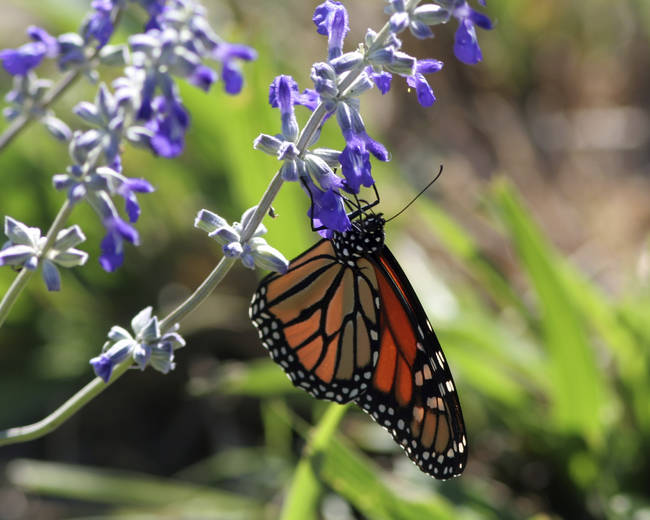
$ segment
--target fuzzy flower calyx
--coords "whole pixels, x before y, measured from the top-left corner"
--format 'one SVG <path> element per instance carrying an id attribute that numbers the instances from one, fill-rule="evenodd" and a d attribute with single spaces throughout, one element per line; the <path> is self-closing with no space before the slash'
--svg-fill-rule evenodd
<path id="1" fill-rule="evenodd" d="M 44 281 L 49 291 L 60 291 L 61 281 L 57 265 L 63 267 L 73 267 L 86 264 L 88 254 L 74 247 L 86 239 L 80 228 L 76 225 L 60 231 L 52 246 L 47 251 L 43 251 L 46 241 L 46 237 L 42 235 L 40 229 L 28 226 L 6 215 L 4 230 L 6 235 L 9 239 L 0 250 L 0 266 L 7 265 L 33 270 L 35 270 L 40 264 Z"/>
<path id="2" fill-rule="evenodd" d="M 193 226 L 207 232 L 210 237 L 214 239 L 223 246 L 224 255 L 233 258 L 239 258 L 245 267 L 253 270 L 256 266 L 263 269 L 283 273 L 287 271 L 289 262 L 279 251 L 270 246 L 262 236 L 267 230 L 263 223 L 259 225 L 249 240 L 242 242 L 241 237 L 243 231 L 252 217 L 257 207 L 253 206 L 244 212 L 241 218 L 241 222 L 234 222 L 232 226 L 224 219 L 218 215 L 205 209 L 199 210 Z"/>
<path id="3" fill-rule="evenodd" d="M 169 331 L 162 335 L 157 316 L 152 315 L 152 307 L 147 307 L 138 313 L 131 321 L 132 334 L 124 328 L 117 326 L 113 326 L 108 333 L 108 341 L 104 344 L 101 355 L 91 358 L 90 362 L 96 375 L 108 383 L 115 366 L 132 357 L 137 368 L 144 370 L 148 364 L 156 370 L 165 374 L 175 368 L 174 357 L 174 351 L 186 345 L 185 340 L 176 332 L 179 328 L 177 323 Z"/>

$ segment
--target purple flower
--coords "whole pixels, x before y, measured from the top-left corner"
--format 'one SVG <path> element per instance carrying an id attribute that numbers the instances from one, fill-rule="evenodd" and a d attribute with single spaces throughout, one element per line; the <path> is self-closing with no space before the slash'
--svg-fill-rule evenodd
<path id="1" fill-rule="evenodd" d="M 147 11 L 150 17 L 145 27 L 145 31 L 152 29 L 162 29 L 158 21 L 158 17 L 166 10 L 166 0 L 137 0 L 140 5 Z"/>
<path id="2" fill-rule="evenodd" d="M 339 158 L 342 168 L 342 172 L 345 178 L 345 184 L 344 189 L 351 193 L 359 193 L 360 186 L 371 187 L 374 183 L 371 173 L 371 165 L 369 157 L 371 152 L 377 159 L 385 162 L 389 160 L 389 155 L 385 147 L 380 143 L 369 137 L 365 131 L 357 133 L 351 130 L 343 132 L 346 140 L 346 146 Z"/>
<path id="3" fill-rule="evenodd" d="M 410 87 L 415 89 L 418 101 L 422 106 L 427 107 L 432 105 L 436 99 L 434 93 L 423 74 L 433 73 L 439 71 L 443 66 L 443 62 L 433 59 L 426 59 L 417 61 L 415 74 L 406 78 L 407 83 Z"/>
<path id="4" fill-rule="evenodd" d="M 129 357 L 134 346 L 133 342 L 126 340 L 121 340 L 112 345 L 107 351 L 89 360 L 97 377 L 100 377 L 106 384 L 109 381 L 114 367 Z"/>
<path id="5" fill-rule="evenodd" d="M 377 73 L 373 71 L 372 67 L 367 67 L 366 71 L 370 76 L 371 79 L 378 88 L 383 95 L 387 93 L 391 89 L 392 74 L 388 72 L 384 71 Z"/>
<path id="6" fill-rule="evenodd" d="M 97 40 L 98 44 L 97 49 L 104 47 L 112 35 L 114 29 L 111 17 L 111 13 L 114 6 L 112 0 L 93 0 L 92 5 L 94 11 L 90 16 L 87 21 L 83 32 L 86 43 L 93 39 Z"/>
<path id="7" fill-rule="evenodd" d="M 217 80 L 217 74 L 214 70 L 209 67 L 203 65 L 199 65 L 192 74 L 189 79 L 190 82 L 205 91 L 208 92 L 213 83 Z"/>
<path id="8" fill-rule="evenodd" d="M 139 244 L 139 237 L 136 230 L 118 216 L 112 216 L 104 219 L 103 223 L 107 233 L 100 245 L 102 252 L 99 260 L 102 268 L 108 272 L 113 272 L 122 265 L 124 257 L 124 250 L 123 241 L 125 240 L 135 245 Z"/>
<path id="9" fill-rule="evenodd" d="M 27 31 L 28 35 L 32 38 L 33 42 L 25 44 L 16 49 L 5 49 L 0 52 L 0 60 L 8 73 L 14 76 L 21 75 L 25 75 L 31 70 L 39 65 L 44 57 L 55 57 L 59 49 L 56 39 L 50 35 L 42 28 L 35 26 L 30 26 Z"/>
<path id="10" fill-rule="evenodd" d="M 281 113 L 287 111 L 289 102 L 293 105 L 301 105 L 306 107 L 313 111 L 317 107 L 320 100 L 319 94 L 313 89 L 305 89 L 301 95 L 297 84 L 291 76 L 286 75 L 276 76 L 269 88 L 269 104 L 274 108 L 281 107 Z M 280 99 L 280 96 L 285 96 L 284 99 Z M 286 86 L 290 91 L 284 90 Z"/>
<path id="11" fill-rule="evenodd" d="M 330 238 L 333 230 L 341 232 L 348 230 L 351 226 L 350 221 L 345 209 L 342 196 L 336 191 L 332 189 L 322 190 L 314 184 L 310 177 L 305 177 L 305 183 L 301 185 L 307 192 L 310 197 L 312 204 L 308 212 L 308 216 L 312 218 L 313 224 L 315 228 L 325 228 L 319 230 L 319 234 L 325 238 Z"/>
<path id="12" fill-rule="evenodd" d="M 303 93 L 298 95 L 295 101 L 295 104 L 301 105 L 306 107 L 313 111 L 315 110 L 320 102 L 320 97 L 318 93 L 314 89 L 310 89 L 306 88 Z"/>
<path id="13" fill-rule="evenodd" d="M 45 30 L 37 26 L 30 26 L 27 28 L 27 32 L 34 42 L 39 42 L 46 46 L 46 57 L 51 58 L 56 57 L 59 51 L 59 45 L 56 38 L 51 35 Z"/>
<path id="14" fill-rule="evenodd" d="M 185 133 L 189 125 L 189 115 L 178 98 L 168 99 L 159 95 L 152 103 L 155 116 L 145 126 L 154 133 L 150 141 L 151 149 L 158 155 L 167 158 L 172 158 L 181 154 L 184 147 L 184 143 Z"/>
<path id="15" fill-rule="evenodd" d="M 118 194 L 122 196 L 125 200 L 125 208 L 131 222 L 135 222 L 138 220 L 140 213 L 140 208 L 135 193 L 149 193 L 154 191 L 154 187 L 147 181 L 143 179 L 129 178 L 117 189 Z"/>
<path id="16" fill-rule="evenodd" d="M 282 135 L 286 140 L 293 141 L 297 138 L 299 129 L 295 114 L 294 107 L 298 93 L 298 87 L 296 82 L 291 76 L 285 75 L 281 75 L 276 77 L 269 87 L 269 102 L 273 108 L 280 108 L 282 125 Z"/>
<path id="17" fill-rule="evenodd" d="M 328 36 L 328 59 L 331 60 L 342 55 L 343 43 L 345 37 L 350 30 L 347 11 L 340 1 L 327 0 L 315 8 L 314 14 L 312 19 L 316 26 L 319 34 Z"/>
<path id="18" fill-rule="evenodd" d="M 230 94 L 236 94 L 241 91 L 243 84 L 243 78 L 238 60 L 250 61 L 256 59 L 257 55 L 256 51 L 250 47 L 239 44 L 231 44 L 224 42 L 220 42 L 214 52 L 214 58 L 222 63 L 222 67 L 221 76 L 225 85 L 225 91 Z"/>
<path id="19" fill-rule="evenodd" d="M 490 20 L 487 16 L 472 9 L 469 5 L 466 0 L 456 0 L 452 11 L 452 15 L 459 20 L 459 26 L 455 34 L 454 53 L 459 60 L 467 64 L 476 64 L 482 60 L 482 54 L 478 42 L 475 29 L 475 25 L 487 30 L 492 29 L 492 24 Z M 481 5 L 486 5 L 484 1 L 480 1 Z"/>
<path id="20" fill-rule="evenodd" d="M 109 380 L 113 369 L 115 364 L 110 355 L 104 353 L 99 356 L 92 358 L 90 362 L 97 377 L 100 377 L 106 384 Z"/>

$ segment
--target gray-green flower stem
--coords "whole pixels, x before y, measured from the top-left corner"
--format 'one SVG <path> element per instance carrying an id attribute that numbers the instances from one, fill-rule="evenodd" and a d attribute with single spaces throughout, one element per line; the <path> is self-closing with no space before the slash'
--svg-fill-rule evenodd
<path id="1" fill-rule="evenodd" d="M 29 441 L 43 436 L 53 431 L 116 380 L 124 374 L 133 362 L 131 357 L 119 365 L 115 367 L 112 376 L 108 383 L 97 377 L 90 382 L 51 414 L 40 421 L 26 426 L 16 427 L 0 431 L 0 446 Z"/>
<path id="2" fill-rule="evenodd" d="M 131 357 L 115 368 L 108 383 L 104 383 L 101 379 L 95 378 L 50 415 L 38 422 L 27 426 L 11 428 L 0 432 L 0 446 L 31 440 L 45 435 L 54 430 L 126 372 L 133 362 Z M 223 257 L 214 269 L 192 295 L 160 322 L 160 330 L 164 333 L 176 323 L 180 321 L 205 300 L 223 279 L 235 263 L 235 259 Z M 241 237 L 242 242 L 249 240 L 268 212 L 284 181 L 279 171 L 274 176 L 262 197 L 252 217 L 242 232 Z M 325 107 L 321 103 L 312 114 L 300 134 L 297 143 L 300 153 L 304 152 L 313 135 L 322 123 L 326 115 Z M 343 94 L 363 70 L 365 66 L 361 65 L 350 71 L 338 87 Z M 376 42 L 382 40 L 388 35 L 389 27 L 388 22 L 378 34 Z"/>

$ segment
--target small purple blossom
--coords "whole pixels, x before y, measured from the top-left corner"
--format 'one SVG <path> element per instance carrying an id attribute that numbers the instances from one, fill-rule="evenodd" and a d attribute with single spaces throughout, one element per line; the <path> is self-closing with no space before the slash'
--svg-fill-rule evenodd
<path id="1" fill-rule="evenodd" d="M 485 15 L 471 8 L 466 0 L 455 0 L 452 10 L 452 15 L 459 20 L 459 26 L 455 34 L 454 53 L 459 60 L 467 64 L 476 64 L 482 60 L 482 53 L 478 43 L 475 26 L 488 30 L 492 29 L 492 24 L 489 18 Z M 480 0 L 480 5 L 485 5 L 484 0 Z"/>
<path id="2" fill-rule="evenodd" d="M 8 73 L 14 76 L 21 76 L 25 75 L 40 64 L 44 57 L 55 57 L 59 49 L 56 39 L 50 35 L 42 28 L 35 26 L 30 26 L 27 30 L 28 35 L 32 38 L 32 42 L 23 45 L 15 49 L 5 49 L 0 52 L 0 60 Z"/>
<path id="3" fill-rule="evenodd" d="M 146 32 L 151 29 L 161 29 L 158 19 L 165 11 L 168 7 L 166 5 L 166 0 L 136 0 L 148 13 L 150 17 L 145 27 Z"/>
<path id="4" fill-rule="evenodd" d="M 127 330 L 119 326 L 113 326 L 108 333 L 108 340 L 105 344 L 100 355 L 91 359 L 90 362 L 96 375 L 107 383 L 110 379 L 112 372 L 116 366 L 131 357 L 139 370 L 144 370 L 148 364 L 156 370 L 166 374 L 175 367 L 174 361 L 174 350 L 184 347 L 186 342 L 177 332 L 178 324 L 173 325 L 168 333 L 162 334 L 157 316 L 152 314 L 152 307 L 147 307 L 138 313 L 131 321 L 132 334 Z"/>
<path id="5" fill-rule="evenodd" d="M 193 226 L 208 232 L 208 236 L 220 243 L 225 256 L 231 258 L 239 258 L 245 267 L 253 269 L 257 266 L 267 270 L 283 273 L 287 272 L 289 262 L 280 252 L 269 245 L 262 236 L 268 231 L 263 224 L 259 224 L 249 240 L 241 242 L 241 235 L 256 210 L 257 205 L 245 211 L 241 218 L 241 222 L 234 222 L 232 226 L 223 218 L 213 212 L 203 209 L 198 213 Z"/>
<path id="6" fill-rule="evenodd" d="M 112 0 L 93 0 L 91 5 L 94 11 L 89 17 L 85 24 L 83 33 L 86 43 L 93 39 L 98 42 L 98 49 L 106 45 L 113 33 L 114 29 L 113 23 L 111 17 L 112 10 L 114 6 Z"/>
<path id="7" fill-rule="evenodd" d="M 35 271 L 40 264 L 45 285 L 49 291 L 59 291 L 61 286 L 61 280 L 56 264 L 65 267 L 71 267 L 84 265 L 88 258 L 88 254 L 73 247 L 86 240 L 79 226 L 73 226 L 60 231 L 57 235 L 53 245 L 46 251 L 43 249 L 46 239 L 38 228 L 28 226 L 6 215 L 4 230 L 9 239 L 0 250 L 0 266 L 9 265 Z"/>
<path id="8" fill-rule="evenodd" d="M 115 215 L 104 219 L 103 223 L 107 233 L 101 243 L 102 254 L 99 260 L 102 268 L 108 272 L 113 272 L 122 265 L 124 257 L 124 247 L 123 242 L 125 240 L 135 245 L 139 245 L 139 238 L 137 230 L 119 217 Z"/>
<path id="9" fill-rule="evenodd" d="M 343 199 L 339 192 L 332 189 L 321 190 L 308 176 L 302 185 L 312 201 L 311 207 L 308 211 L 308 215 L 312 220 L 313 226 L 319 230 L 319 234 L 325 238 L 330 238 L 333 231 L 337 231 L 342 232 L 350 229 L 351 224 L 343 203 Z"/>
<path id="10" fill-rule="evenodd" d="M 104 352 L 98 356 L 93 358 L 89 361 L 92 366 L 96 376 L 101 378 L 106 384 L 109 381 L 115 366 L 122 362 L 129 357 L 132 349 L 131 343 L 127 340 L 123 340 L 117 342 Z"/>
<path id="11" fill-rule="evenodd" d="M 250 61 L 256 59 L 257 55 L 256 51 L 252 48 L 241 44 L 231 44 L 221 41 L 214 52 L 214 58 L 222 63 L 221 76 L 224 82 L 225 90 L 228 94 L 236 94 L 241 91 L 243 84 L 243 78 L 238 60 Z"/>
<path id="12" fill-rule="evenodd" d="M 276 107 L 280 109 L 282 125 L 282 134 L 285 139 L 289 141 L 293 141 L 297 138 L 299 129 L 295 114 L 294 107 L 298 93 L 298 85 L 291 76 L 281 75 L 276 77 L 269 87 L 269 102 L 272 107 Z"/>
<path id="13" fill-rule="evenodd" d="M 194 71 L 190 77 L 189 82 L 197 86 L 206 92 L 209 91 L 213 83 L 217 81 L 218 77 L 216 72 L 211 68 L 204 65 L 199 65 Z"/>
<path id="14" fill-rule="evenodd" d="M 129 178 L 117 189 L 117 193 L 125 199 L 125 209 L 129 217 L 130 222 L 136 222 L 138 219 L 141 211 L 135 193 L 150 193 L 154 191 L 154 187 L 147 181 L 145 179 Z"/>
<path id="15" fill-rule="evenodd" d="M 356 132 L 350 130 L 343 133 L 346 140 L 346 146 L 341 154 L 340 159 L 343 174 L 345 178 L 345 190 L 351 193 L 359 193 L 360 186 L 371 187 L 374 183 L 371 173 L 371 163 L 369 157 L 371 153 L 378 159 L 385 162 L 390 159 L 388 152 L 382 144 L 372 139 L 365 131 L 361 132 Z"/>
<path id="16" fill-rule="evenodd" d="M 312 20 L 316 25 L 318 34 L 324 35 L 328 36 L 328 59 L 331 60 L 342 55 L 343 43 L 346 36 L 350 29 L 347 11 L 341 2 L 331 0 L 327 0 L 315 8 Z"/>
<path id="17" fill-rule="evenodd" d="M 410 87 L 415 89 L 418 101 L 424 108 L 432 105 L 436 99 L 434 94 L 424 75 L 440 71 L 444 64 L 441 61 L 433 59 L 426 59 L 417 61 L 415 74 L 406 78 L 407 83 Z"/>
<path id="18" fill-rule="evenodd" d="M 152 103 L 153 109 L 155 116 L 145 125 L 153 134 L 150 141 L 150 145 L 153 151 L 158 155 L 167 158 L 172 158 L 181 154 L 183 150 L 185 142 L 185 134 L 189 125 L 190 119 L 188 114 L 179 98 L 175 97 L 170 100 L 159 95 Z"/>
<path id="19" fill-rule="evenodd" d="M 378 88 L 383 95 L 387 93 L 390 89 L 392 80 L 392 74 L 388 72 L 384 71 L 377 73 L 372 70 L 372 67 L 367 67 L 366 71 L 370 76 L 371 79 Z"/>

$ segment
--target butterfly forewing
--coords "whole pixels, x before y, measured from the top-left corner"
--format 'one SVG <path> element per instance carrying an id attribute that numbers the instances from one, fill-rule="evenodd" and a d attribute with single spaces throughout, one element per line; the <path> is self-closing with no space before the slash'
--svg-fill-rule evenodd
<path id="1" fill-rule="evenodd" d="M 375 261 L 376 275 L 380 297 L 380 351 L 370 389 L 356 402 L 381 425 L 387 429 L 421 470 L 437 478 L 444 479 L 459 475 L 465 467 L 467 456 L 467 446 L 463 421 L 455 386 L 441 347 L 407 278 L 388 249 L 384 248 Z"/>
<path id="2" fill-rule="evenodd" d="M 364 393 L 372 376 L 373 354 L 378 349 L 378 297 L 374 272 L 369 261 L 363 260 L 358 270 L 340 262 L 335 255 L 330 240 L 323 240 L 292 261 L 286 274 L 270 276 L 263 280 L 253 298 L 250 309 L 250 316 L 265 347 L 274 361 L 282 366 L 293 384 L 306 390 L 316 397 L 344 403 Z"/>

